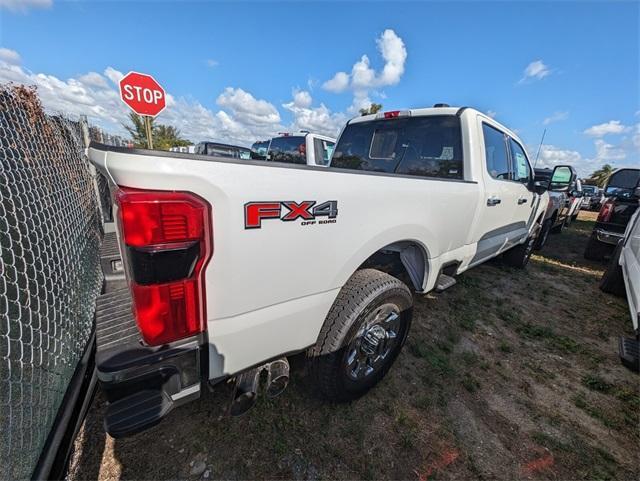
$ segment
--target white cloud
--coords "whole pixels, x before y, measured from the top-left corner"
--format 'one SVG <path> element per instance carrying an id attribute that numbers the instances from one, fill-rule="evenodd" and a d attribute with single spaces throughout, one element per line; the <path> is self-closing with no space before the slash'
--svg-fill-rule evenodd
<path id="1" fill-rule="evenodd" d="M 612 145 L 608 143 L 602 139 L 596 139 L 594 144 L 596 151 L 596 159 L 597 159 L 603 162 L 611 161 L 622 160 L 626 158 L 626 154 L 625 150 L 620 147 Z"/>
<path id="2" fill-rule="evenodd" d="M 294 91 L 292 102 L 283 104 L 284 108 L 292 112 L 294 119 L 288 130 L 295 132 L 302 130 L 306 130 L 336 137 L 348 118 L 342 113 L 333 113 L 323 104 L 316 108 L 311 107 L 313 100 L 309 92 L 305 91 Z"/>
<path id="3" fill-rule="evenodd" d="M 602 137 L 609 134 L 620 134 L 628 131 L 630 129 L 624 125 L 618 120 L 611 120 L 611 121 L 600 124 L 587 128 L 584 132 L 584 134 L 594 137 Z"/>
<path id="4" fill-rule="evenodd" d="M 344 72 L 337 72 L 333 78 L 323 83 L 322 87 L 326 90 L 336 93 L 344 92 L 349 86 L 349 75 Z"/>
<path id="5" fill-rule="evenodd" d="M 575 167 L 581 177 L 586 177 L 606 163 L 611 164 L 615 166 L 617 162 L 627 159 L 629 151 L 638 153 L 633 147 L 621 145 L 613 145 L 601 139 L 594 140 L 594 148 L 595 152 L 593 157 L 586 157 L 577 151 L 546 144 L 541 147 L 536 167 L 545 168 L 552 168 L 558 165 L 571 165 Z M 640 123 L 638 129 L 638 142 L 640 145 Z M 529 151 L 536 152 L 535 148 L 530 146 Z"/>
<path id="6" fill-rule="evenodd" d="M 550 116 L 544 119 L 542 123 L 546 126 L 552 123 L 553 123 L 565 120 L 569 117 L 569 112 L 565 111 L 556 111 Z"/>
<path id="7" fill-rule="evenodd" d="M 491 118 L 495 118 L 497 116 L 497 112 L 496 112 L 492 110 L 488 110 L 486 113 L 487 116 Z"/>
<path id="8" fill-rule="evenodd" d="M 523 83 L 527 81 L 535 80 L 539 80 L 544 78 L 550 75 L 551 71 L 547 65 L 541 60 L 535 60 L 528 64 L 524 71 L 523 76 L 518 83 Z"/>
<path id="9" fill-rule="evenodd" d="M 350 74 L 340 70 L 329 80 L 323 83 L 323 89 L 336 93 L 344 92 L 349 89 L 353 91 L 354 97 L 350 112 L 356 112 L 361 108 L 370 107 L 369 91 L 381 87 L 394 85 L 399 82 L 404 72 L 407 53 L 403 40 L 391 29 L 386 29 L 376 41 L 377 47 L 385 63 L 382 71 L 377 72 L 371 67 L 369 57 L 364 54 L 352 67 Z"/>
<path id="10" fill-rule="evenodd" d="M 53 0 L 0 0 L 0 7 L 3 7 L 11 11 L 24 13 L 30 9 L 35 8 L 48 8 L 52 6 Z"/>
<path id="11" fill-rule="evenodd" d="M 634 126 L 634 133 L 632 137 L 632 142 L 635 148 L 640 149 L 640 123 L 639 123 Z"/>
<path id="12" fill-rule="evenodd" d="M 171 94 L 167 93 L 167 107 L 158 118 L 158 122 L 172 125 L 180 129 L 184 137 L 194 141 L 210 139 L 247 145 L 259 138 L 265 138 L 285 129 L 280 122 L 280 115 L 277 109 L 267 101 L 258 99 L 241 89 L 226 88 L 217 100 L 220 110 L 215 112 L 194 101 L 190 101 L 183 98 L 174 98 Z M 43 105 L 48 112 L 65 114 L 74 117 L 87 114 L 91 123 L 101 127 L 111 134 L 128 135 L 122 124 L 127 122 L 129 110 L 120 99 L 118 85 L 123 73 L 111 67 L 107 67 L 102 74 L 97 72 L 89 72 L 76 78 L 63 80 L 51 75 L 32 72 L 18 65 L 11 64 L 0 58 L 0 81 L 35 86 Z M 304 101 L 304 96 L 298 96 L 300 100 Z"/>
<path id="13" fill-rule="evenodd" d="M 242 122 L 250 125 L 273 124 L 278 124 L 280 121 L 280 116 L 278 110 L 270 103 L 264 100 L 255 99 L 251 94 L 239 88 L 226 87 L 222 94 L 219 95 L 216 101 L 219 106 L 230 109 L 235 116 Z"/>
<path id="14" fill-rule="evenodd" d="M 0 48 L 0 61 L 6 62 L 8 64 L 15 65 L 19 65 L 21 60 L 20 55 L 16 51 L 6 48 Z"/>
<path id="15" fill-rule="evenodd" d="M 207 66 L 211 67 L 212 68 L 219 66 L 219 62 L 217 60 L 211 59 L 207 59 L 206 62 Z"/>

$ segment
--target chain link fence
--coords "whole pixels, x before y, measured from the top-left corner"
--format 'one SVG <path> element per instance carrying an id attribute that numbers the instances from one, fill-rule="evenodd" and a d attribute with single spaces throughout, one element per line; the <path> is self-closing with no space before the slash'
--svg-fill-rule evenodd
<path id="1" fill-rule="evenodd" d="M 101 289 L 102 277 L 99 262 L 99 250 L 102 234 L 102 222 L 97 192 L 108 187 L 97 183 L 84 152 L 84 138 L 81 124 L 59 116 L 44 114 L 35 91 L 21 86 L 0 85 L 0 454 L 1 478 L 21 479 L 31 477 L 77 364 L 85 349 L 93 328 L 94 303 Z"/>

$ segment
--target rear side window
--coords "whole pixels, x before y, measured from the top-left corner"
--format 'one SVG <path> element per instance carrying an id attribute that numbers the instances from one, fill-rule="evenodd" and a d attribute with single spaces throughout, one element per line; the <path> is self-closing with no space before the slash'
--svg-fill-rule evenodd
<path id="1" fill-rule="evenodd" d="M 321 165 L 326 165 L 328 164 L 334 149 L 335 143 L 317 138 L 314 138 L 314 151 L 316 164 Z"/>
<path id="2" fill-rule="evenodd" d="M 483 133 L 485 148 L 485 154 L 487 170 L 493 178 L 503 180 L 509 180 L 509 162 L 506 147 L 505 136 L 503 133 L 487 124 L 483 123 Z"/>
<path id="3" fill-rule="evenodd" d="M 299 164 L 306 164 L 306 151 L 305 136 L 288 136 L 286 137 L 279 137 L 272 139 L 269 150 L 269 155 L 268 160 L 276 162 L 281 162 Z"/>
<path id="4" fill-rule="evenodd" d="M 460 121 L 456 116 L 439 116 L 410 117 L 378 120 L 351 124 L 345 128 L 336 146 L 331 163 L 332 168 L 363 170 L 429 177 L 463 179 L 463 160 Z"/>
<path id="5" fill-rule="evenodd" d="M 528 183 L 531 173 L 530 166 L 526 154 L 520 145 L 512 139 L 510 139 L 511 156 L 513 161 L 513 180 L 523 183 Z"/>

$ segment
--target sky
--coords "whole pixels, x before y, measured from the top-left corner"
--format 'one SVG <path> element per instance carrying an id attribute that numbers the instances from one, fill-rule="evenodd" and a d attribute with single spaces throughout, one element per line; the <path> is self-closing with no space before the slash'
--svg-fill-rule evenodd
<path id="1" fill-rule="evenodd" d="M 119 99 L 118 82 L 129 70 L 151 74 L 167 90 L 167 107 L 155 121 L 176 126 L 190 141 L 215 140 L 244 145 L 284 131 L 310 130 L 336 136 L 346 121 L 372 102 L 383 104 L 385 110 L 425 107 L 438 103 L 479 108 L 519 134 L 534 159 L 545 128 L 546 131 L 537 166 L 573 164 L 584 177 L 607 162 L 615 167 L 640 166 L 640 1 L 473 2 L 381 1 L 372 2 L 120 1 L 0 0 L 0 81 L 35 85 L 47 110 L 74 116 L 85 114 L 95 124 L 114 134 L 123 134 L 129 108 Z"/>

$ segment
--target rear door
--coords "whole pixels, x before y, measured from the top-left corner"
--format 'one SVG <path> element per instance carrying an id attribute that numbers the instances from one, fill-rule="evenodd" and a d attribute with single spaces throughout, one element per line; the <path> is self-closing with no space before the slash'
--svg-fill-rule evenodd
<path id="1" fill-rule="evenodd" d="M 498 128 L 483 121 L 481 125 L 481 135 L 484 145 L 484 162 L 483 177 L 485 194 L 480 207 L 479 218 L 473 238 L 477 243 L 477 252 L 471 261 L 471 265 L 481 262 L 505 250 L 512 245 L 513 239 L 520 237 L 525 230 L 524 214 L 516 217 L 516 208 L 521 206 L 518 199 L 524 195 L 521 186 L 512 181 L 510 145 L 506 134 Z"/>

